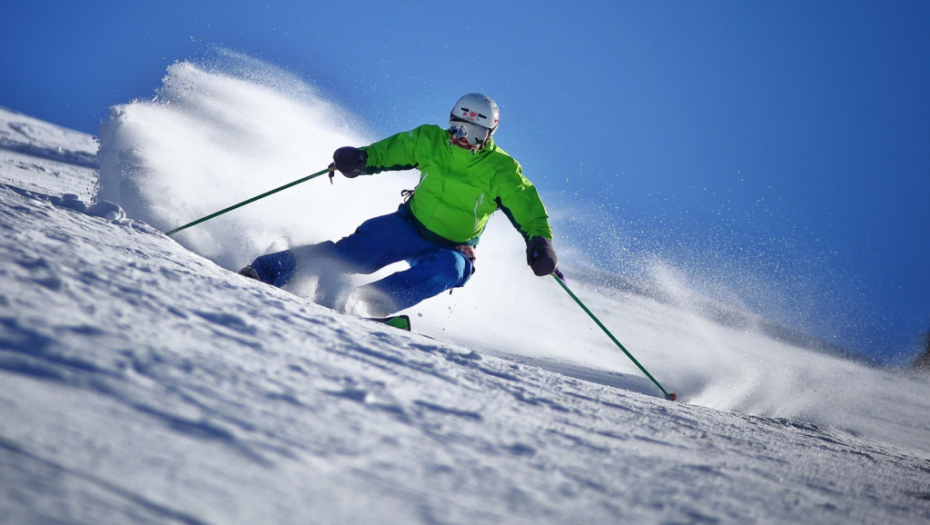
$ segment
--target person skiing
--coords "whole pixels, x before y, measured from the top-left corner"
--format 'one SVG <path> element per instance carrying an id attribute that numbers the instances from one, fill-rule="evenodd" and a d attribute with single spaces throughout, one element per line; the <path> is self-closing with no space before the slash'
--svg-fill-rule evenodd
<path id="1" fill-rule="evenodd" d="M 426 299 L 467 283 L 475 269 L 475 249 L 492 213 L 501 209 L 526 241 L 527 262 L 537 276 L 548 276 L 557 270 L 558 260 L 552 244 L 553 235 L 546 210 L 533 184 L 523 176 L 520 164 L 495 144 L 493 137 L 498 128 L 500 115 L 497 103 L 483 94 L 471 92 L 457 101 L 450 114 L 448 127 L 427 124 L 389 137 L 365 147 L 341 147 L 334 152 L 332 168 L 349 178 L 388 171 L 418 169 L 421 178 L 416 188 L 405 192 L 406 199 L 396 212 L 367 220 L 350 235 L 336 242 L 327 241 L 261 256 L 240 270 L 239 274 L 279 287 L 286 285 L 298 269 L 305 265 L 315 271 L 370 274 L 392 263 L 406 261 L 411 267 L 361 287 L 358 291 L 369 315 L 380 317 L 408 308 Z"/>

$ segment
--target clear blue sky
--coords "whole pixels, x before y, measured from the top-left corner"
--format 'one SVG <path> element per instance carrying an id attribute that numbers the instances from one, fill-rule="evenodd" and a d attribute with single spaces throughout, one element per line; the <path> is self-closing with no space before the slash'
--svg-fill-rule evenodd
<path id="1" fill-rule="evenodd" d="M 523 164 L 526 173 L 547 195 L 560 195 L 561 203 L 608 210 L 617 223 L 659 243 L 664 251 L 709 251 L 740 264 L 762 259 L 773 280 L 799 283 L 798 272 L 812 273 L 820 300 L 845 318 L 839 342 L 890 360 L 930 327 L 930 209 L 930 1 L 813 1 L 507 2 L 467 5 L 444 2 L 295 2 L 48 2 L 8 2 L 0 19 L 0 105 L 94 135 L 109 106 L 152 95 L 170 62 L 207 57 L 212 46 L 223 46 L 264 60 L 298 74 L 385 135 L 427 122 L 441 123 L 458 94 L 480 89 L 497 99 L 504 111 L 497 141 Z M 696 257 L 693 267 L 709 264 L 707 254 Z"/>

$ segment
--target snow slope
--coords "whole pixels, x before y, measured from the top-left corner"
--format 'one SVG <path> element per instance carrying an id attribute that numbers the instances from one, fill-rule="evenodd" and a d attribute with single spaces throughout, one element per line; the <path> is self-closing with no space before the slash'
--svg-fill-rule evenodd
<path id="1" fill-rule="evenodd" d="M 192 232 L 179 243 L 158 233 L 179 207 L 197 216 L 199 199 L 159 193 L 187 180 L 149 165 L 153 159 L 174 169 L 165 136 L 178 130 L 163 105 L 138 103 L 116 109 L 102 142 L 101 162 L 117 169 L 103 174 L 103 196 L 118 196 L 130 218 L 101 202 L 91 208 L 87 194 L 61 199 L 62 189 L 38 167 L 22 167 L 29 152 L 6 150 L 20 159 L 1 166 L 0 207 L 0 522 L 13 523 L 918 523 L 930 519 L 930 442 L 925 419 L 928 388 L 911 376 L 797 348 L 751 330 L 718 325 L 688 308 L 616 291 L 596 292 L 578 283 L 579 293 L 611 326 L 623 327 L 628 345 L 666 385 L 681 392 L 687 403 L 671 403 L 647 394 L 647 387 L 569 307 L 553 308 L 561 323 L 529 325 L 517 306 L 536 315 L 540 299 L 561 304 L 531 277 L 522 286 L 530 292 L 481 312 L 466 288 L 411 313 L 422 334 L 410 334 L 326 310 L 296 295 L 241 278 L 226 269 L 254 250 L 292 241 L 277 235 L 312 238 L 349 225 L 356 218 L 339 215 L 315 232 L 295 231 L 295 205 L 284 196 L 255 230 L 250 213 Z M 480 268 L 488 280 L 474 283 L 479 289 L 516 276 L 500 256 Z M 189 125 L 222 139 L 227 125 L 188 108 Z M 239 86 L 248 96 L 268 87 L 191 69 L 202 81 Z M 225 185 L 211 177 L 212 192 L 197 193 L 210 208 L 229 195 Z M 50 133 L 58 129 L 3 110 L 1 126 L 26 120 Z M 79 151 L 86 136 L 62 135 L 61 151 Z M 482 253 L 508 249 L 506 236 L 482 246 Z M 790 417 L 759 417 L 747 412 L 786 412 Z M 490 354 L 514 354 L 538 367 Z M 544 348 L 526 334 L 558 343 Z M 210 97 L 191 100 L 199 111 Z M 251 137 L 252 121 L 238 129 Z M 569 340 L 574 353 L 559 350 Z"/>
<path id="2" fill-rule="evenodd" d="M 96 154 L 98 146 L 93 138 L 85 134 L 49 124 L 34 118 L 0 107 L 3 124 L 0 128 L 0 182 L 55 195 L 74 194 L 84 201 L 92 201 L 97 195 L 97 165 Z"/>

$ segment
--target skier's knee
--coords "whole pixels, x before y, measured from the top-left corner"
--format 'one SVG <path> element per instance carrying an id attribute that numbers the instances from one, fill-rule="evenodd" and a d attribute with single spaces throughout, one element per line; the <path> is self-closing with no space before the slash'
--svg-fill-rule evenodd
<path id="1" fill-rule="evenodd" d="M 451 250 L 443 250 L 433 255 L 436 275 L 445 283 L 445 288 L 448 289 L 464 286 L 472 274 L 472 263 L 465 258 L 462 254 L 457 251 Z"/>

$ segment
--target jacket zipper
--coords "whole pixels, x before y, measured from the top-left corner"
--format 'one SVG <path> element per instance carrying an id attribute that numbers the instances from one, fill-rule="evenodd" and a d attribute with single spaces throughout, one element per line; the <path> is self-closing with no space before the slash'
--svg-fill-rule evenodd
<path id="1" fill-rule="evenodd" d="M 477 231 L 478 229 L 479 221 L 478 217 L 478 213 L 477 211 L 479 206 L 483 203 L 484 195 L 485 194 L 481 194 L 480 196 L 476 201 L 474 210 L 475 222 L 474 230 Z"/>

